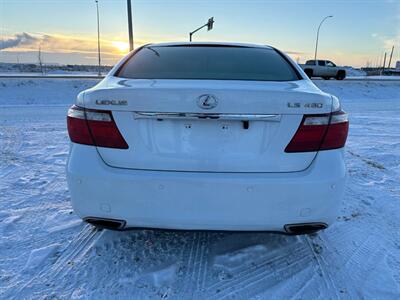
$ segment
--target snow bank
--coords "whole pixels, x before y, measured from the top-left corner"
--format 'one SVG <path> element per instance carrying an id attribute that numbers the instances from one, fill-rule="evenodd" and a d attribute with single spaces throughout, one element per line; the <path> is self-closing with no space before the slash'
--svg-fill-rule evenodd
<path id="1" fill-rule="evenodd" d="M 351 67 L 344 67 L 344 68 L 346 71 L 346 77 L 353 77 L 355 76 L 360 77 L 368 75 L 366 73 L 366 72 L 360 69 L 356 69 Z"/>
<path id="2" fill-rule="evenodd" d="M 31 251 L 28 259 L 26 264 L 24 268 L 24 271 L 33 270 L 39 268 L 45 263 L 47 263 L 53 258 L 60 246 L 60 244 L 56 243 L 57 244 L 52 244 L 45 246 L 41 248 L 35 249 Z"/>
<path id="3" fill-rule="evenodd" d="M 95 85 L 100 80 L 94 79 L 88 79 L 86 80 L 78 79 L 5 79 L 0 78 L 0 105 L 39 105 L 62 105 L 71 104 L 75 101 L 76 97 L 79 92 Z"/>

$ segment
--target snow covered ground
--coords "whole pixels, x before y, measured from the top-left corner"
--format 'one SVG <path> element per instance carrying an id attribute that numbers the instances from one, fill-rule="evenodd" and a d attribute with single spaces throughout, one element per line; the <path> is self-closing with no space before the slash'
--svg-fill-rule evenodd
<path id="1" fill-rule="evenodd" d="M 98 231 L 80 221 L 72 212 L 64 173 L 69 144 L 65 123 L 65 113 L 78 92 L 95 84 L 97 80 L 59 79 L 0 79 L 0 298 L 38 298 L 107 299 L 112 298 L 227 299 L 363 299 L 400 299 L 400 82 L 316 81 L 319 88 L 341 97 L 345 109 L 350 113 L 351 125 L 346 155 L 349 177 L 341 211 L 336 224 L 318 235 L 298 237 L 267 233 L 184 232 L 145 230 L 124 232 Z"/>
<path id="2" fill-rule="evenodd" d="M 65 77 L 68 79 L 69 77 L 74 78 L 80 78 L 85 77 L 89 78 L 98 77 L 98 73 L 96 72 L 63 72 L 59 71 L 61 72 L 50 72 L 42 74 L 43 73 L 35 72 L 0 72 L 0 77 L 10 78 L 17 77 L 24 77 L 28 78 L 33 77 L 49 77 L 50 80 L 53 77 Z M 103 76 L 108 73 L 102 73 L 102 77 Z"/>

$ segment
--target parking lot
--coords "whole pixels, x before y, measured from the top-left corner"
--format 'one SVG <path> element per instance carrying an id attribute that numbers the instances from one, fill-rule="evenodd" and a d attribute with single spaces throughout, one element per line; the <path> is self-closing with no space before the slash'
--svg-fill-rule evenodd
<path id="1" fill-rule="evenodd" d="M 270 233 L 190 232 L 182 231 L 136 230 L 125 232 L 99 231 L 84 223 L 72 212 L 66 183 L 65 172 L 69 143 L 65 120 L 66 111 L 73 102 L 78 92 L 95 84 L 97 79 L 14 79 L 0 79 L 0 233 L 0 298 L 43 298 L 97 298 L 121 297 L 187 299 L 192 298 L 319 299 L 364 298 L 398 298 L 400 285 L 400 81 L 315 81 L 320 88 L 341 98 L 344 110 L 350 113 L 350 132 L 345 154 L 348 171 L 348 181 L 340 215 L 332 227 L 316 235 L 296 237 Z"/>

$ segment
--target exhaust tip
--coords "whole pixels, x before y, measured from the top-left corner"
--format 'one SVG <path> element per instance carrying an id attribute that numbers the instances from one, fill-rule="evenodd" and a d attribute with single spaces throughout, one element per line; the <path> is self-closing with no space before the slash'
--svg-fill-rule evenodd
<path id="1" fill-rule="evenodd" d="M 86 222 L 98 228 L 104 229 L 117 230 L 123 230 L 126 224 L 126 221 L 122 220 L 111 219 L 105 218 L 89 217 L 82 219 Z"/>
<path id="2" fill-rule="evenodd" d="M 286 224 L 284 227 L 285 232 L 292 235 L 296 235 L 309 234 L 314 233 L 320 230 L 326 229 L 329 226 L 325 223 L 319 222 L 314 222 L 312 223 L 306 223 L 290 224 Z"/>

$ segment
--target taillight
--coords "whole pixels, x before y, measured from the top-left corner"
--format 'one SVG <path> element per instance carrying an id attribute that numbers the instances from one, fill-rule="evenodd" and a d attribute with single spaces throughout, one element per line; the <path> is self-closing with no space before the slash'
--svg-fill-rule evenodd
<path id="1" fill-rule="evenodd" d="M 110 111 L 95 110 L 82 108 L 74 105 L 68 110 L 67 121 L 68 132 L 72 142 L 82 144 L 111 148 L 127 149 L 128 146 L 117 127 Z"/>
<path id="2" fill-rule="evenodd" d="M 347 138 L 349 125 L 348 118 L 348 114 L 343 111 L 338 111 L 330 114 L 312 115 L 304 115 L 303 119 L 297 131 L 290 142 L 285 149 L 285 152 L 312 152 L 322 150 L 327 150 L 340 148 L 344 147 Z"/>

